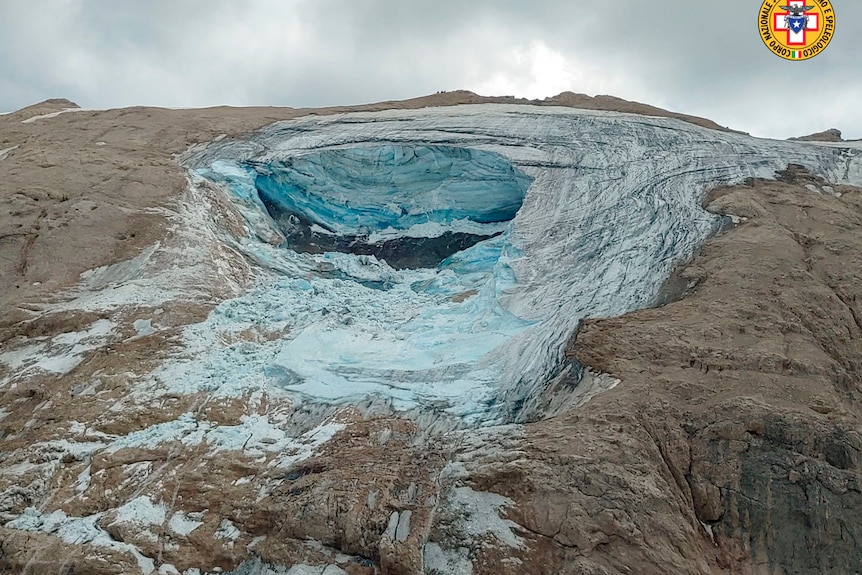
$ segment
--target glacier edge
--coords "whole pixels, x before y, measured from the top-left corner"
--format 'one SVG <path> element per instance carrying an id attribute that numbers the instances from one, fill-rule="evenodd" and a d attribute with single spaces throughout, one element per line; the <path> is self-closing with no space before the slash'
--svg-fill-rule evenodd
<path id="1" fill-rule="evenodd" d="M 541 389 L 561 365 L 563 349 L 581 318 L 615 316 L 650 305 L 673 266 L 692 257 L 700 244 L 719 228 L 720 218 L 703 210 L 701 200 L 710 188 L 739 183 L 750 177 L 769 178 L 792 162 L 834 182 L 862 184 L 862 170 L 853 149 L 757 139 L 741 134 L 718 132 L 671 119 L 561 108 L 496 105 L 475 105 L 302 118 L 273 124 L 246 140 L 223 140 L 191 149 L 181 161 L 198 178 L 209 178 L 222 186 L 261 237 L 274 225 L 254 194 L 253 182 L 238 183 L 237 169 L 244 163 L 271 164 L 307 154 L 384 145 L 453 147 L 499 154 L 532 179 L 522 205 L 501 236 L 460 252 L 436 269 L 396 270 L 373 258 L 338 253 L 300 254 L 248 239 L 239 246 L 261 269 L 261 281 L 248 294 L 221 304 L 204 324 L 186 331 L 189 347 L 203 351 L 200 358 L 166 364 L 157 375 L 167 386 L 181 380 L 183 393 L 205 389 L 230 396 L 271 384 L 304 401 L 354 403 L 369 395 L 387 398 L 398 411 L 425 407 L 443 410 L 468 422 L 495 422 L 517 419 L 523 402 Z M 208 343 L 211 333 L 253 323 L 291 331 L 286 338 L 250 349 L 218 348 Z"/>

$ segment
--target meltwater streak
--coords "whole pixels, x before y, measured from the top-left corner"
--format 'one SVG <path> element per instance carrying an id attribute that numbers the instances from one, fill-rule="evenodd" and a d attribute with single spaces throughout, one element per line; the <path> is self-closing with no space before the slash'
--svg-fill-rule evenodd
<path id="1" fill-rule="evenodd" d="M 442 146 L 500 154 L 533 180 L 521 207 L 503 234 L 449 257 L 436 269 L 394 270 L 373 258 L 344 254 L 305 255 L 250 240 L 239 247 L 262 266 L 279 273 L 243 297 L 223 303 L 204 324 L 190 328 L 186 339 L 204 355 L 183 364 L 164 366 L 163 379 L 182 380 L 184 388 L 205 388 L 229 395 L 274 382 L 301 398 L 329 403 L 357 402 L 368 394 L 389 398 L 397 409 L 434 406 L 475 423 L 517 419 L 517 407 L 539 391 L 560 365 L 565 344 L 582 318 L 615 316 L 649 305 L 674 265 L 691 257 L 699 245 L 717 228 L 721 219 L 703 210 L 699 202 L 709 189 L 755 177 L 769 178 L 792 162 L 834 182 L 862 184 L 862 168 L 851 149 L 757 139 L 745 135 L 714 131 L 670 119 L 571 109 L 499 105 L 481 105 L 302 118 L 269 126 L 247 141 L 223 141 L 193 149 L 183 160 L 189 168 L 225 187 L 261 238 L 272 233 L 272 223 L 256 195 L 254 178 L 241 166 L 303 164 L 303 157 L 335 150 L 362 150 L 350 154 L 378 154 L 393 146 L 403 149 Z M 251 323 L 284 328 L 285 338 L 239 351 L 231 347 L 215 350 L 202 344 L 210 332 Z M 333 177 L 342 194 L 350 186 L 321 170 L 313 178 Z M 389 233 L 405 233 L 389 224 Z"/>

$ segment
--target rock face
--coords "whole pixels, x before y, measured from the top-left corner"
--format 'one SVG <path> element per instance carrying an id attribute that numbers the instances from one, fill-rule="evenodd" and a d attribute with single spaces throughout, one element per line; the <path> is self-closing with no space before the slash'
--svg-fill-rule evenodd
<path id="1" fill-rule="evenodd" d="M 263 212 L 244 211 L 222 182 L 183 171 L 172 154 L 193 170 L 212 150 L 254 149 L 253 142 L 294 129 L 314 148 L 332 135 L 313 118 L 248 135 L 247 131 L 308 112 L 268 109 L 65 111 L 72 103 L 52 102 L 0 118 L 2 311 L 0 363 L 0 571 L 12 573 L 237 573 L 404 574 L 851 573 L 862 569 L 862 480 L 860 408 L 862 389 L 862 190 L 856 148 L 758 142 L 669 120 L 501 107 L 405 114 L 390 128 L 391 113 L 334 119 L 390 143 L 407 130 L 426 143 L 433 132 L 460 146 L 502 153 L 534 179 L 511 229 L 529 231 L 530 202 L 560 199 L 559 222 L 574 193 L 616 169 L 620 178 L 604 180 L 604 200 L 619 200 L 628 180 L 645 182 L 629 203 L 609 204 L 611 214 L 644 210 L 645 198 L 694 197 L 691 208 L 660 201 L 640 243 L 646 246 L 656 234 L 682 241 L 684 226 L 659 234 L 662 211 L 709 223 L 687 251 L 663 263 L 636 303 L 592 313 L 578 325 L 578 293 L 560 300 L 560 368 L 523 387 L 516 415 L 479 426 L 458 417 L 441 397 L 404 408 L 389 391 L 335 402 L 278 388 L 286 371 L 263 370 L 264 361 L 303 331 L 291 306 L 265 295 L 267 282 L 295 283 L 297 268 L 270 257 L 284 238 Z M 612 256 L 620 269 L 594 285 L 592 294 L 623 294 L 637 267 L 622 255 Z M 416 101 L 371 106 L 368 111 L 455 103 L 479 97 L 458 92 Z M 659 171 L 651 168 L 659 131 L 676 138 Z M 543 114 L 560 114 L 565 138 L 542 132 Z M 607 145 L 627 159 L 623 167 L 597 163 Z M 324 311 L 310 298 L 309 314 L 350 318 L 340 307 Z M 530 137 L 515 136 L 520 116 L 532 115 Z M 451 294 L 453 305 L 468 304 L 478 295 L 469 291 Z M 567 241 L 542 228 L 546 247 Z M 609 125 L 633 130 L 611 142 Z M 556 266 L 576 265 L 557 249 Z M 697 212 L 702 190 L 706 209 L 727 218 Z M 306 279 L 315 298 L 323 285 Z M 663 305 L 620 315 L 654 301 Z M 603 205 L 599 192 L 583 205 Z M 428 119 L 446 115 L 455 126 Z M 707 233 L 722 229 L 697 250 Z"/>
<path id="2" fill-rule="evenodd" d="M 796 141 L 808 141 L 831 142 L 843 142 L 841 131 L 835 128 L 832 128 L 821 132 L 808 135 L 789 139 Z"/>
<path id="3" fill-rule="evenodd" d="M 624 384 L 632 396 L 642 396 L 633 410 L 642 414 L 665 404 L 656 443 L 681 496 L 692 502 L 694 514 L 716 546 L 715 565 L 733 572 L 840 573 L 857 571 L 862 560 L 857 547 L 860 525 L 854 514 L 860 498 L 859 433 L 860 365 L 862 358 L 858 278 L 861 270 L 855 229 L 862 215 L 859 191 L 829 188 L 828 193 L 814 194 L 806 187 L 824 185 L 795 169 L 780 175 L 780 182 L 754 180 L 744 186 L 711 192 L 709 209 L 746 216 L 750 220 L 708 242 L 700 256 L 691 263 L 700 277 L 685 298 L 661 308 L 639 312 L 622 318 L 586 322 L 571 349 L 584 363 L 618 376 L 625 382 L 590 405 L 620 394 Z"/>

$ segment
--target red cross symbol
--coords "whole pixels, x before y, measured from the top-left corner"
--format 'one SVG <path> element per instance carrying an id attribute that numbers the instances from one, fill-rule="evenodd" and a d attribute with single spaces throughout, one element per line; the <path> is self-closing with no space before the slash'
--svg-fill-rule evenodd
<path id="1" fill-rule="evenodd" d="M 786 44 L 789 46 L 807 46 L 807 33 L 819 31 L 819 14 L 816 12 L 802 12 L 801 15 L 808 17 L 807 26 L 797 33 L 791 30 L 789 26 L 785 25 L 785 17 L 789 16 L 792 14 L 789 12 L 774 12 L 774 30 L 777 32 L 787 32 L 787 40 Z M 804 6 L 805 2 L 798 0 L 790 0 L 786 5 L 793 5 Z"/>

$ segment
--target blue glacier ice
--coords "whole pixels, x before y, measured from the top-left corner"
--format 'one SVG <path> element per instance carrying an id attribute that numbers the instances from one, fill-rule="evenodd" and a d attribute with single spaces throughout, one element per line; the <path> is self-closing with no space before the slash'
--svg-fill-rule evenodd
<path id="1" fill-rule="evenodd" d="M 343 235 L 367 235 L 387 229 L 404 230 L 423 224 L 436 224 L 445 227 L 460 219 L 482 224 L 505 222 L 513 218 L 522 204 L 530 179 L 501 155 L 491 152 L 460 147 L 429 145 L 382 144 L 325 150 L 289 157 L 281 161 L 255 165 L 257 190 L 263 201 L 302 216 L 326 230 Z"/>
<path id="2" fill-rule="evenodd" d="M 378 144 L 312 152 L 266 163 L 256 162 L 228 166 L 218 163 L 198 173 L 227 184 L 239 198 L 262 206 L 283 235 L 284 248 L 313 253 L 340 252 L 374 256 L 397 268 L 431 267 L 452 254 L 467 249 L 486 238 L 502 233 L 521 206 L 531 179 L 498 153 L 466 148 L 435 145 Z"/>
<path id="3" fill-rule="evenodd" d="M 193 148 L 182 160 L 193 174 L 222 188 L 246 220 L 252 236 L 241 240 L 223 238 L 255 264 L 261 279 L 246 295 L 221 303 L 204 323 L 186 329 L 189 358 L 165 365 L 157 376 L 184 392 L 207 390 L 228 395 L 275 388 L 302 401 L 341 405 L 380 397 L 398 410 L 439 409 L 470 422 L 492 422 L 520 417 L 520 409 L 560 370 L 565 345 L 582 318 L 614 316 L 651 305 L 673 266 L 689 258 L 723 221 L 700 206 L 706 190 L 753 177 L 769 178 L 792 162 L 835 182 L 862 183 L 862 170 L 854 149 L 758 139 L 741 134 L 714 131 L 671 119 L 547 107 L 484 105 L 307 117 L 271 125 L 246 139 L 226 139 Z M 446 235 L 473 238 L 462 246 L 448 241 L 433 264 L 393 267 L 379 252 L 350 251 L 355 245 L 394 242 L 399 251 L 435 249 Z M 252 326 L 283 334 L 254 344 L 218 345 L 216 335 Z M 304 250 L 291 248 L 292 225 L 302 229 L 308 244 L 330 235 L 336 249 Z"/>

